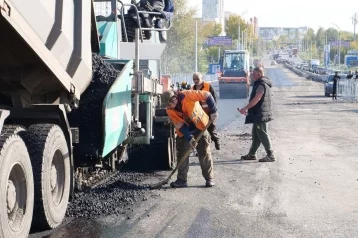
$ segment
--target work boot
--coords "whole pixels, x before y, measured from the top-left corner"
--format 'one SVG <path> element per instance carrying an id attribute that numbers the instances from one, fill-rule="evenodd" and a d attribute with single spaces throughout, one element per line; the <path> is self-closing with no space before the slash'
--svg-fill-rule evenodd
<path id="1" fill-rule="evenodd" d="M 274 162 L 275 161 L 275 157 L 272 153 L 271 155 L 267 155 L 261 159 L 259 159 L 259 162 Z"/>
<path id="2" fill-rule="evenodd" d="M 211 187 L 215 186 L 215 183 L 213 179 L 209 179 L 207 180 L 206 181 L 206 187 Z"/>
<path id="3" fill-rule="evenodd" d="M 142 25 L 143 23 L 142 27 L 145 28 L 152 28 L 151 20 L 148 14 L 142 14 Z M 149 40 L 151 39 L 151 31 L 149 30 L 145 30 L 144 33 L 146 39 Z"/>
<path id="4" fill-rule="evenodd" d="M 220 145 L 219 141 L 214 141 L 216 150 L 220 150 Z"/>
<path id="5" fill-rule="evenodd" d="M 167 41 L 167 32 L 165 31 L 159 31 L 159 37 L 160 43 L 166 43 Z"/>
<path id="6" fill-rule="evenodd" d="M 187 187 L 187 182 L 183 180 L 179 179 L 177 179 L 177 180 L 171 183 L 170 182 L 170 186 L 173 188 L 176 188 Z"/>
<path id="7" fill-rule="evenodd" d="M 241 156 L 241 160 L 256 160 L 256 156 L 254 155 L 246 154 L 248 155 Z"/>

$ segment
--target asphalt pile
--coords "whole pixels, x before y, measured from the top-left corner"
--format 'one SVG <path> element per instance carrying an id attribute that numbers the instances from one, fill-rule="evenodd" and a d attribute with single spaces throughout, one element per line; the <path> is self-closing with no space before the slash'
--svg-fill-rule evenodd
<path id="1" fill-rule="evenodd" d="M 138 202 L 147 200 L 147 194 L 149 190 L 149 186 L 141 184 L 142 181 L 153 175 L 149 174 L 129 172 L 120 172 L 113 176 L 104 183 L 96 187 L 96 188 L 81 192 L 75 193 L 73 198 L 69 203 L 67 210 L 66 215 L 72 217 L 97 217 L 103 215 L 126 214 L 130 208 Z"/>
<path id="2" fill-rule="evenodd" d="M 79 137 L 80 143 L 74 145 L 74 155 L 78 158 L 98 158 L 102 145 L 102 104 L 105 97 L 110 88 L 118 76 L 120 71 L 116 70 L 112 65 L 104 61 L 100 56 L 93 54 L 92 78 L 92 80 L 86 91 L 81 96 L 79 108 L 72 111 L 68 116 L 71 127 L 79 127 Z"/>

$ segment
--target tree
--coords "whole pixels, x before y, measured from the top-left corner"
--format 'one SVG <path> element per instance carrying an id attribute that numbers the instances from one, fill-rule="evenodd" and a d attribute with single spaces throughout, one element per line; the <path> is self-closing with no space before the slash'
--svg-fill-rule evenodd
<path id="1" fill-rule="evenodd" d="M 326 30 L 325 32 L 324 28 L 319 28 L 316 35 L 316 46 L 319 48 L 323 48 L 325 44 L 326 38 Z"/>
<path id="2" fill-rule="evenodd" d="M 208 37 L 213 36 L 218 36 L 222 33 L 222 28 L 221 24 L 214 22 L 200 22 L 200 24 L 198 24 L 198 44 L 200 47 L 200 49 L 198 53 L 198 70 L 201 72 L 206 73 L 208 70 L 208 63 L 217 62 L 219 51 L 219 47 L 215 46 L 211 47 L 206 47 L 205 43 Z"/>
<path id="3" fill-rule="evenodd" d="M 188 7 L 188 0 L 176 0 L 175 4 L 176 6 L 174 15 L 172 28 L 167 32 L 167 44 L 162 56 L 162 62 L 161 64 L 162 72 L 171 74 L 178 73 L 192 73 L 195 69 L 195 28 L 196 22 L 198 27 L 198 42 L 197 46 L 198 50 L 198 71 L 206 72 L 208 65 L 208 52 L 204 44 L 208 37 L 209 36 L 219 36 L 222 31 L 222 25 L 214 22 L 202 22 L 201 19 L 196 19 L 195 17 L 197 10 L 193 8 Z M 209 54 L 216 60 L 218 53 L 218 48 L 209 51 Z"/>
<path id="4" fill-rule="evenodd" d="M 166 73 L 175 73 L 192 72 L 194 68 L 195 58 L 194 60 L 195 48 L 195 23 L 196 19 L 194 17 L 196 13 L 196 9 L 188 7 L 187 0 L 175 0 L 176 8 L 173 19 L 173 25 L 171 29 L 167 32 L 167 44 L 162 56 L 162 71 Z"/>
<path id="5" fill-rule="evenodd" d="M 221 24 L 219 23 L 217 23 L 215 22 L 212 30 L 213 34 L 211 35 L 215 36 L 219 36 L 222 32 L 223 28 Z"/>
<path id="6" fill-rule="evenodd" d="M 316 50 L 318 58 L 323 59 L 324 55 L 323 57 L 324 50 L 324 46 L 326 43 L 326 30 L 325 32 L 324 28 L 319 28 L 316 34 Z"/>
<path id="7" fill-rule="evenodd" d="M 350 48 L 354 50 L 358 50 L 358 41 L 352 41 L 350 45 Z"/>
<path id="8" fill-rule="evenodd" d="M 231 36 L 233 40 L 234 39 L 238 39 L 238 30 L 240 24 L 240 31 L 242 32 L 248 28 L 247 24 L 245 24 L 244 20 L 238 15 L 234 14 L 232 15 L 230 15 L 225 24 L 226 28 L 225 30 L 227 36 Z"/>

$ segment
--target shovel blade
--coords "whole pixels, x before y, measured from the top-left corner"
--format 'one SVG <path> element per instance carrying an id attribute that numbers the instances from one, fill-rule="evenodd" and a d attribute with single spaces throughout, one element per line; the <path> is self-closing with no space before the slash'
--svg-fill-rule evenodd
<path id="1" fill-rule="evenodd" d="M 162 187 L 164 185 L 168 183 L 168 182 L 169 181 L 166 180 L 162 181 L 158 183 L 154 184 L 150 186 L 150 189 L 158 189 Z"/>

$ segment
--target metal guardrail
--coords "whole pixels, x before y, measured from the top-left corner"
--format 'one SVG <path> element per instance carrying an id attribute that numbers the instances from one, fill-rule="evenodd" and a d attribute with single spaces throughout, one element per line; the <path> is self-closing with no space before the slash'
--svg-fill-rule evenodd
<path id="1" fill-rule="evenodd" d="M 346 80 L 340 82 L 338 85 L 337 92 L 338 90 L 338 96 L 345 101 L 358 102 L 358 79 L 346 79 Z M 287 64 L 284 65 L 298 75 L 317 82 L 325 83 L 327 75 L 321 75 L 306 71 L 300 70 L 291 65 Z"/>
<path id="2" fill-rule="evenodd" d="M 302 77 L 304 77 L 311 80 L 319 82 L 323 82 L 326 75 L 324 75 L 318 74 L 303 70 L 297 68 L 291 65 L 287 64 L 285 64 L 285 66 L 298 75 Z"/>
<path id="3" fill-rule="evenodd" d="M 357 102 L 358 100 L 358 79 L 347 79 L 342 83 L 338 84 L 338 96 L 341 96 L 342 99 L 348 101 L 352 101 Z"/>

